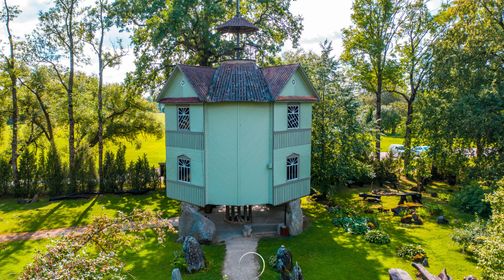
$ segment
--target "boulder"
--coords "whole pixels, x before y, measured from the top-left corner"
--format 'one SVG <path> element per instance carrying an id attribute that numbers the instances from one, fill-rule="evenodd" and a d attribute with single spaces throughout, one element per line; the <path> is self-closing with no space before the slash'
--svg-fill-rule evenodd
<path id="1" fill-rule="evenodd" d="M 252 226 L 250 225 L 244 225 L 242 231 L 243 236 L 246 237 L 251 237 L 252 233 Z"/>
<path id="2" fill-rule="evenodd" d="M 195 238 L 198 242 L 203 243 L 209 243 L 213 241 L 215 235 L 216 229 L 215 224 L 210 220 L 201 214 L 196 207 L 190 204 L 186 203 L 182 203 L 181 206 L 181 216 L 180 214 L 178 229 L 180 238 L 184 238 L 186 236 L 191 236 Z"/>
<path id="3" fill-rule="evenodd" d="M 464 280 L 477 280 L 477 278 L 471 275 L 464 277 Z"/>
<path id="4" fill-rule="evenodd" d="M 436 220 L 438 224 L 448 224 L 449 222 L 449 220 L 445 218 L 445 217 L 441 215 L 442 216 L 438 216 Z"/>
<path id="5" fill-rule="evenodd" d="M 187 266 L 187 269 L 189 273 L 195 272 L 205 268 L 205 260 L 203 252 L 199 243 L 194 237 L 190 236 L 185 236 L 183 243 L 183 251 Z"/>
<path id="6" fill-rule="evenodd" d="M 295 236 L 301 234 L 303 231 L 303 212 L 302 212 L 300 199 L 290 201 L 287 206 L 286 220 L 290 235 Z"/>
<path id="7" fill-rule="evenodd" d="M 388 270 L 389 274 L 390 280 L 413 280 L 409 274 L 405 271 L 401 269 L 393 268 Z"/>
<path id="8" fill-rule="evenodd" d="M 303 277 L 302 271 L 298 263 L 296 261 L 296 264 L 293 269 L 292 276 L 292 280 L 301 280 L 305 279 Z"/>
<path id="9" fill-rule="evenodd" d="M 172 275 L 171 279 L 174 280 L 182 280 L 182 278 L 180 270 L 177 268 L 176 268 L 172 270 Z"/>

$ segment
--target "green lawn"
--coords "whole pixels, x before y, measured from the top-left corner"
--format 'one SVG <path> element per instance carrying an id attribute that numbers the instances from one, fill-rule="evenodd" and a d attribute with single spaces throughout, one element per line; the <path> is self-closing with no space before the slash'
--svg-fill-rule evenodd
<path id="1" fill-rule="evenodd" d="M 173 252 L 182 250 L 182 245 L 176 242 L 176 235 L 172 234 L 162 246 L 157 242 L 155 238 L 149 238 L 141 241 L 142 243 L 120 252 L 119 257 L 126 265 L 124 269 L 138 279 L 167 279 L 171 276 Z M 41 240 L 23 241 L 4 243 L 0 243 L 0 279 L 15 279 L 22 271 L 25 266 L 30 263 L 37 250 L 44 251 L 51 241 L 46 239 Z M 221 273 L 225 251 L 224 245 L 204 245 L 203 250 L 208 262 L 208 266 L 206 270 L 196 273 L 183 275 L 184 279 L 195 280 L 222 280 Z"/>
<path id="2" fill-rule="evenodd" d="M 7 233 L 42 230 L 88 224 L 93 218 L 102 215 L 113 215 L 118 211 L 128 212 L 137 208 L 151 210 L 162 211 L 165 217 L 177 216 L 179 209 L 179 203 L 165 197 L 164 192 L 157 192 L 146 195 L 131 196 L 103 195 L 87 200 L 83 199 L 54 202 L 42 201 L 32 204 L 17 204 L 14 199 L 0 199 L 0 233 Z M 182 249 L 181 244 L 176 242 L 177 236 L 171 233 L 166 243 L 161 246 L 154 237 L 150 237 L 135 246 L 129 247 L 119 254 L 126 265 L 125 269 L 138 279 L 168 279 L 172 270 L 171 263 L 174 252 Z M 0 279 L 14 279 L 32 259 L 37 250 L 44 250 L 51 241 L 46 239 L 43 240 L 21 241 L 5 243 L 0 243 Z M 225 247 L 221 245 L 203 246 L 209 266 L 207 270 L 192 275 L 184 275 L 184 279 L 221 279 L 221 273 L 225 251 Z"/>
<path id="3" fill-rule="evenodd" d="M 429 270 L 436 275 L 445 267 L 450 275 L 455 279 L 461 279 L 471 273 L 479 278 L 480 272 L 473 261 L 459 251 L 458 246 L 451 240 L 452 226 L 441 226 L 436 224 L 433 218 L 424 219 L 425 224 L 421 226 L 415 226 L 401 225 L 398 217 L 393 217 L 391 213 L 377 214 L 382 229 L 390 234 L 392 242 L 387 245 L 377 245 L 366 242 L 363 236 L 356 236 L 332 225 L 330 216 L 322 205 L 304 199 L 303 204 L 305 213 L 311 219 L 311 226 L 300 236 L 287 238 L 265 239 L 260 241 L 258 252 L 266 257 L 274 255 L 279 246 L 283 244 L 293 253 L 293 257 L 300 265 L 306 278 L 311 279 L 381 279 L 389 279 L 387 272 L 389 268 L 402 268 L 414 276 L 415 271 L 410 262 L 402 260 L 395 255 L 396 250 L 401 244 L 414 243 L 421 244 L 428 254 L 430 266 Z M 362 187 L 361 189 L 346 189 L 336 195 L 336 201 L 348 205 L 352 204 L 362 208 L 366 207 L 358 196 L 358 192 L 369 191 Z M 454 219 L 461 221 L 467 219 L 467 215 L 460 215 L 440 198 L 435 200 L 441 204 L 453 225 L 457 223 Z M 399 198 L 395 197 L 384 197 L 382 206 L 389 209 L 397 205 Z M 273 279 L 279 275 L 268 266 L 262 279 Z M 426 198 L 424 202 L 433 202 L 433 198 Z"/>
<path id="4" fill-rule="evenodd" d="M 388 136 L 382 136 L 381 139 L 381 151 L 384 152 L 388 152 L 389 146 L 392 144 L 403 144 L 404 142 L 404 138 L 401 136 L 392 136 L 386 135 Z"/>
<path id="5" fill-rule="evenodd" d="M 155 136 L 139 134 L 135 141 L 117 141 L 117 143 L 105 142 L 105 151 L 110 150 L 115 152 L 121 144 L 126 146 L 126 159 L 127 163 L 136 159 L 145 153 L 151 165 L 156 165 L 161 162 L 165 162 L 164 120 L 164 113 L 154 113 L 157 120 L 162 127 L 163 135 L 159 140 Z M 67 160 L 68 142 L 66 131 L 56 130 L 55 141 L 61 156 L 64 161 Z M 11 129 L 3 129 L 0 136 L 0 153 L 1 153 L 10 149 L 10 141 Z"/>
<path id="6" fill-rule="evenodd" d="M 117 211 L 130 212 L 135 208 L 139 208 L 148 210 L 161 211 L 167 217 L 175 216 L 178 212 L 178 202 L 167 198 L 162 190 L 148 195 L 122 195 L 124 196 L 109 194 L 96 196 L 90 199 L 66 200 L 62 201 L 50 202 L 45 197 L 38 202 L 30 204 L 18 204 L 15 199 L 0 199 L 0 233 L 29 232 L 46 229 L 51 229 L 84 225 L 90 222 L 95 217 L 101 215 L 114 215 Z"/>

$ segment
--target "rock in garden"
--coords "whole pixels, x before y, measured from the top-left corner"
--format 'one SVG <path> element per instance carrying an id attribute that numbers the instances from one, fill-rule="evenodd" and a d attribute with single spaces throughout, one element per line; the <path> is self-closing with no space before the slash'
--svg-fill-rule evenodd
<path id="1" fill-rule="evenodd" d="M 177 268 L 176 268 L 172 270 L 172 278 L 170 279 L 175 280 L 182 280 L 182 278 L 180 270 Z"/>
<path id="2" fill-rule="evenodd" d="M 432 192 L 431 195 L 431 197 L 436 198 L 438 197 L 438 193 L 434 192 Z"/>
<path id="3" fill-rule="evenodd" d="M 411 216 L 413 220 L 413 223 L 417 225 L 423 225 L 423 222 L 416 212 L 413 212 Z"/>
<path id="4" fill-rule="evenodd" d="M 202 243 L 210 243 L 214 238 L 215 233 L 216 229 L 215 224 L 210 220 L 197 211 L 199 210 L 190 204 L 186 203 L 181 203 L 181 214 L 179 220 L 179 236 L 182 238 L 186 236 L 192 236 L 198 241 Z"/>
<path id="5" fill-rule="evenodd" d="M 389 269 L 389 272 L 390 280 L 412 280 L 411 276 L 405 271 L 401 269 L 393 268 L 391 269 Z"/>
<path id="6" fill-rule="evenodd" d="M 296 265 L 294 266 L 291 279 L 294 280 L 301 280 L 305 279 L 303 277 L 302 271 L 298 263 L 296 261 Z"/>
<path id="7" fill-rule="evenodd" d="M 301 207 L 300 199 L 290 201 L 287 206 L 287 211 L 286 216 L 287 226 L 289 230 L 289 234 L 293 236 L 295 236 L 301 234 L 303 230 L 303 213 Z"/>
<path id="8" fill-rule="evenodd" d="M 276 268 L 279 272 L 283 272 L 287 271 L 288 272 L 292 271 L 293 266 L 292 263 L 292 255 L 290 251 L 286 249 L 285 245 L 281 245 L 279 249 L 277 250 L 276 259 Z"/>
<path id="9" fill-rule="evenodd" d="M 252 226 L 250 225 L 244 225 L 242 231 L 244 237 L 251 237 L 252 231 Z"/>
<path id="10" fill-rule="evenodd" d="M 464 280 L 477 280 L 477 278 L 471 275 L 464 277 Z"/>
<path id="11" fill-rule="evenodd" d="M 447 224 L 449 223 L 449 219 L 448 221 L 444 216 L 438 216 L 436 221 L 437 221 L 438 224 Z"/>
<path id="12" fill-rule="evenodd" d="M 183 250 L 188 272 L 190 273 L 198 271 L 205 267 L 205 260 L 203 252 L 199 243 L 194 237 L 190 236 L 185 236 L 183 243 Z"/>

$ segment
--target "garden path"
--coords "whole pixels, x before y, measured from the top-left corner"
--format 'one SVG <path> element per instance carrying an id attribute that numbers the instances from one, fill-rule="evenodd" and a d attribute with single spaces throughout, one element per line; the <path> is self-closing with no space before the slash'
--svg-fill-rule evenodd
<path id="1" fill-rule="evenodd" d="M 223 274 L 228 277 L 229 280 L 250 280 L 259 279 L 259 269 L 260 267 L 257 261 L 257 256 L 252 253 L 256 253 L 258 243 L 258 239 L 254 237 L 237 237 L 226 240 L 226 251 Z"/>
<path id="2" fill-rule="evenodd" d="M 4 234 L 0 234 L 0 243 L 6 242 L 21 241 L 32 240 L 36 240 L 48 238 L 55 238 L 64 236 L 72 234 L 77 235 L 83 234 L 86 228 L 85 226 L 83 227 L 74 227 L 53 229 L 45 230 L 41 230 L 33 232 L 8 233 Z M 173 224 L 175 219 L 171 217 L 168 221 Z"/>

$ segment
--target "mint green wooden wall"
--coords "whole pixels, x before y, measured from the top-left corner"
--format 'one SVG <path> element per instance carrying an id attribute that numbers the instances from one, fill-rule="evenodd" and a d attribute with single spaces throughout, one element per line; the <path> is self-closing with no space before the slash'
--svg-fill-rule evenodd
<path id="1" fill-rule="evenodd" d="M 280 96 L 309 96 L 312 91 L 310 87 L 305 81 L 299 69 L 298 69 L 287 83 L 280 93 Z"/>
<path id="2" fill-rule="evenodd" d="M 243 103 L 221 103 L 219 104 L 206 104 L 205 126 L 206 130 L 207 176 L 207 204 L 219 204 L 240 205 L 269 203 L 272 199 L 271 186 L 272 179 L 271 170 L 271 151 L 272 143 L 271 104 Z"/>
<path id="3" fill-rule="evenodd" d="M 178 69 L 171 78 L 167 85 L 164 89 L 163 94 L 169 93 L 170 97 L 178 98 L 183 97 L 197 97 L 196 93 L 193 89 L 186 77 Z M 162 96 L 165 97 L 167 96 Z"/>

